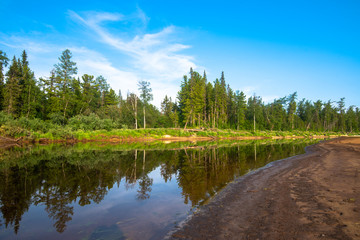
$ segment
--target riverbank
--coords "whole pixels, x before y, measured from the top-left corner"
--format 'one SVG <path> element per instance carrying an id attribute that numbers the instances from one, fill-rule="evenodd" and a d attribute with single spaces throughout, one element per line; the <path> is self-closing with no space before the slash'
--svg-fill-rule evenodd
<path id="1" fill-rule="evenodd" d="M 60 130 L 53 130 L 45 133 L 26 130 L 20 130 L 13 128 L 8 129 L 3 127 L 0 132 L 0 144 L 43 143 L 41 144 L 52 143 L 60 143 L 64 142 L 68 143 L 85 142 L 138 142 L 159 140 L 164 141 L 203 141 L 229 139 L 236 140 L 276 139 L 309 138 L 332 138 L 340 136 L 340 133 L 328 132 L 291 131 L 261 131 L 251 132 L 243 130 L 242 131 L 213 129 L 181 129 L 167 128 L 145 129 L 128 129 L 100 130 L 89 131 L 64 129 Z"/>
<path id="2" fill-rule="evenodd" d="M 275 162 L 246 176 L 240 178 L 226 187 L 206 205 L 179 226 L 177 230 L 170 235 L 169 239 L 306 239 L 356 239 L 360 237 L 360 209 L 359 205 L 360 199 L 360 138 L 339 138 L 320 143 L 306 148 L 308 153 Z"/>

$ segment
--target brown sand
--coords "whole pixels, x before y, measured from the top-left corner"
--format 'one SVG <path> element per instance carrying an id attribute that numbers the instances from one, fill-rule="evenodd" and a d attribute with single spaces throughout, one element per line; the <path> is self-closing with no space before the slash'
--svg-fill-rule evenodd
<path id="1" fill-rule="evenodd" d="M 230 184 L 213 199 L 208 205 L 204 206 L 181 226 L 178 230 L 170 235 L 170 239 L 345 239 L 360 239 L 360 138 L 338 138 L 311 146 L 307 148 L 307 153 L 284 160 L 278 161 L 249 175 L 243 177 Z"/>

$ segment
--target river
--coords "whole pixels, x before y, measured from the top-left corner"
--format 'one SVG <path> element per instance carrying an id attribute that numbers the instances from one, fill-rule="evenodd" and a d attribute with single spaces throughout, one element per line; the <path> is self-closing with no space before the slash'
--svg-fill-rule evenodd
<path id="1" fill-rule="evenodd" d="M 305 147 L 318 141 L 300 139 L 294 140 L 221 141 L 217 142 L 155 142 L 115 144 L 92 143 L 69 145 L 64 144 L 20 146 L 0 150 L 0 239 L 161 239 L 172 229 L 200 206 L 208 201 L 225 186 L 236 178 L 263 166 L 272 161 L 303 153 Z"/>

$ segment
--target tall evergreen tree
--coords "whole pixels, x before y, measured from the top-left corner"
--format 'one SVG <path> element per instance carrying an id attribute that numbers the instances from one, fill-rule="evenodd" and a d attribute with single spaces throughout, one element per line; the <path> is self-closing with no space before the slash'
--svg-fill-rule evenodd
<path id="1" fill-rule="evenodd" d="M 246 106 L 246 97 L 244 93 L 244 92 L 241 91 L 241 92 L 237 90 L 235 94 L 235 98 L 236 114 L 236 126 L 237 130 L 246 128 L 245 127 L 245 120 Z"/>
<path id="2" fill-rule="evenodd" d="M 77 70 L 76 63 L 71 60 L 73 54 L 69 51 L 71 50 L 66 49 L 59 58 L 59 63 L 54 65 L 57 76 L 57 84 L 59 85 L 60 89 L 60 95 L 62 100 L 61 105 L 63 110 L 63 114 L 65 118 L 66 117 L 66 113 L 68 109 L 69 102 L 71 101 L 71 97 L 72 97 L 70 88 L 73 74 L 77 74 Z"/>
<path id="3" fill-rule="evenodd" d="M 99 104 L 100 106 L 104 106 L 105 102 L 105 96 L 107 92 L 108 92 L 110 87 L 107 81 L 104 77 L 100 75 L 96 78 L 95 82 L 99 89 L 100 93 L 100 99 Z"/>
<path id="4" fill-rule="evenodd" d="M 0 50 L 0 112 L 3 108 L 4 100 L 4 84 L 5 86 L 4 72 L 3 74 L 4 69 L 8 64 L 9 59 L 7 58 L 6 53 Z"/>
<path id="5" fill-rule="evenodd" d="M 296 106 L 296 104 L 297 92 L 293 92 L 295 93 L 289 95 L 287 99 L 288 103 L 288 116 L 290 125 L 292 130 L 294 129 L 294 119 L 296 111 L 297 104 Z"/>
<path id="6" fill-rule="evenodd" d="M 152 100 L 153 99 L 152 90 L 150 87 L 150 82 L 144 81 L 139 81 L 138 84 L 139 89 L 140 93 L 140 98 L 143 104 L 143 108 L 144 130 L 146 127 L 146 113 L 145 109 L 148 104 L 148 102 Z"/>
<path id="7" fill-rule="evenodd" d="M 21 78 L 21 67 L 15 56 L 14 56 L 11 64 L 7 73 L 6 72 L 7 79 L 5 87 L 4 96 L 4 108 L 7 113 L 12 115 L 19 116 L 19 110 L 18 106 L 19 102 L 19 97 L 21 92 L 21 88 L 20 87 L 19 82 Z"/>
<path id="8" fill-rule="evenodd" d="M 338 104 L 339 121 L 339 131 L 340 129 L 343 133 L 345 129 L 345 99 L 344 97 L 340 99 L 341 100 L 337 102 Z"/>
<path id="9" fill-rule="evenodd" d="M 98 94 L 99 90 L 93 75 L 84 74 L 82 77 L 82 81 L 80 84 L 82 93 L 81 94 L 81 100 L 80 98 L 81 106 L 80 113 L 86 111 L 90 112 L 94 112 L 98 106 L 97 107 L 96 99 L 98 98 Z"/>
<path id="10" fill-rule="evenodd" d="M 19 100 L 21 103 L 19 107 L 20 107 L 20 111 L 22 116 L 30 117 L 34 117 L 36 114 L 36 108 L 38 104 L 37 98 L 41 97 L 36 93 L 39 93 L 36 79 L 34 74 L 32 70 L 30 69 L 26 51 L 24 50 L 21 57 L 21 62 L 20 66 L 21 68 L 21 78 L 19 82 L 19 83 L 21 90 L 20 100 Z"/>

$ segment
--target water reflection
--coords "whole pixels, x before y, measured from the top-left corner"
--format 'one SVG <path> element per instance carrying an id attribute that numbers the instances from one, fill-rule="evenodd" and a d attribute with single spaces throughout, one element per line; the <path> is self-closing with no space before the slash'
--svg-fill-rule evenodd
<path id="1" fill-rule="evenodd" d="M 0 174 L 0 210 L 2 214 L 0 238 L 18 237 L 27 238 L 33 236 L 35 229 L 45 223 L 28 213 L 26 223 L 22 223 L 22 217 L 30 210 L 43 207 L 57 232 L 49 233 L 39 236 L 42 231 L 36 233 L 37 238 L 64 238 L 67 232 L 80 234 L 69 237 L 91 239 L 102 234 L 137 239 L 160 237 L 174 225 L 174 220 L 182 220 L 189 209 L 203 203 L 233 179 L 274 160 L 301 153 L 310 142 L 302 140 L 292 141 L 215 142 L 189 143 L 176 143 L 164 146 L 160 143 L 137 145 L 135 151 L 133 145 L 117 145 L 79 144 L 72 146 L 58 145 L 34 146 L 23 148 L 17 147 L 1 151 Z M 87 205 L 99 209 L 94 215 L 102 221 L 88 223 L 89 219 L 79 217 L 72 221 L 77 213 L 81 215 Z M 124 195 L 124 191 L 132 194 L 110 200 L 104 200 L 109 193 Z M 108 205 L 112 206 L 111 211 L 107 212 L 103 210 Z M 147 219 L 142 219 L 147 214 L 153 214 Z M 19 226 L 24 227 L 23 234 Z M 71 230 L 66 230 L 69 225 Z M 142 232 L 138 229 L 141 225 Z"/>

